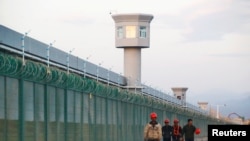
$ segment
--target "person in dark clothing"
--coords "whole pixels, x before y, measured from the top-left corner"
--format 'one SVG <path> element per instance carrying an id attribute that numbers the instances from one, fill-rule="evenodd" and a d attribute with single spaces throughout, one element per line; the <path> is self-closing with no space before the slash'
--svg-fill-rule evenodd
<path id="1" fill-rule="evenodd" d="M 163 122 L 165 122 L 165 124 L 162 128 L 162 131 L 163 141 L 171 141 L 171 137 L 173 129 L 174 128 L 170 125 L 169 124 L 169 119 L 167 119 Z"/>
<path id="2" fill-rule="evenodd" d="M 172 141 L 181 141 L 182 139 L 182 129 L 180 125 L 179 124 L 179 120 L 178 119 L 174 119 L 174 122 L 172 134 Z"/>
<path id="3" fill-rule="evenodd" d="M 193 124 L 192 119 L 188 119 L 188 123 L 183 127 L 183 132 L 182 132 L 184 136 L 185 140 L 186 141 L 194 141 L 194 135 L 196 128 Z"/>

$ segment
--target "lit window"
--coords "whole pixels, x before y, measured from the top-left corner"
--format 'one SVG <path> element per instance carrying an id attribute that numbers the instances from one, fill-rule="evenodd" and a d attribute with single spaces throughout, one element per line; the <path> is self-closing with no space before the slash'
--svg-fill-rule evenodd
<path id="1" fill-rule="evenodd" d="M 117 26 L 117 37 L 119 38 L 123 38 L 123 29 L 120 25 L 118 28 Z"/>
<path id="2" fill-rule="evenodd" d="M 140 38 L 146 38 L 146 27 L 144 26 L 140 26 L 140 30 L 139 28 L 140 32 L 139 30 Z"/>
<path id="3" fill-rule="evenodd" d="M 136 26 L 126 26 L 126 38 L 135 38 L 136 36 Z"/>

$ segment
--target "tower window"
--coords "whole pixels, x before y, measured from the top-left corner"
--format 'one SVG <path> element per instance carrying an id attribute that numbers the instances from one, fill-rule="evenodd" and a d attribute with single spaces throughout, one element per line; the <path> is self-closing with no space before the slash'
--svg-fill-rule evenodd
<path id="1" fill-rule="evenodd" d="M 136 26 L 126 26 L 126 38 L 135 38 L 136 36 Z"/>
<path id="2" fill-rule="evenodd" d="M 117 37 L 119 38 L 123 38 L 123 28 L 124 27 L 120 26 L 118 27 L 117 28 Z"/>
<path id="3" fill-rule="evenodd" d="M 144 26 L 140 26 L 139 33 L 140 38 L 146 38 L 146 27 Z"/>

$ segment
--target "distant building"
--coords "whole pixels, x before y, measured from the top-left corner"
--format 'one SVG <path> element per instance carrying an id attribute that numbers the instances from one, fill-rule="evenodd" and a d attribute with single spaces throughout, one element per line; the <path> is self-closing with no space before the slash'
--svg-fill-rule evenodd
<path id="1" fill-rule="evenodd" d="M 208 102 L 198 102 L 199 108 L 201 108 L 203 110 L 208 111 Z"/>

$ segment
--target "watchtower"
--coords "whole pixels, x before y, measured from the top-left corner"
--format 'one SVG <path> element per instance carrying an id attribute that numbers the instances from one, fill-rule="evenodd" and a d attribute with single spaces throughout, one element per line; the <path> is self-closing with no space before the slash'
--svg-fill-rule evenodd
<path id="1" fill-rule="evenodd" d="M 124 75 L 127 79 L 127 86 L 131 87 L 135 87 L 140 85 L 141 83 L 141 49 L 144 48 L 149 48 L 150 44 L 150 24 L 153 18 L 153 15 L 145 14 L 141 14 L 135 13 L 133 14 L 116 14 L 112 15 L 112 17 L 115 22 L 115 46 L 118 48 L 123 48 L 124 50 Z"/>

